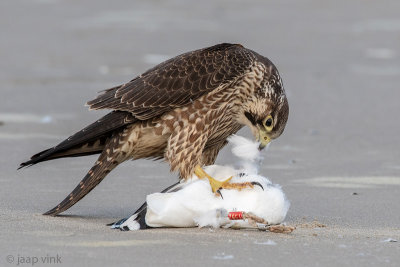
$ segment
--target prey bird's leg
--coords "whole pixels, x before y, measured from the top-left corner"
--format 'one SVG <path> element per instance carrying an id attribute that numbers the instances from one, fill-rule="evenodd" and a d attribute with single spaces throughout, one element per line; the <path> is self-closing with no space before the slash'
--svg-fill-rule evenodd
<path id="1" fill-rule="evenodd" d="M 263 186 L 260 183 L 256 182 L 244 182 L 242 183 L 228 183 L 222 188 L 225 189 L 235 189 L 240 191 L 241 190 L 247 188 L 254 188 L 255 185 L 259 186 L 264 190 Z"/>

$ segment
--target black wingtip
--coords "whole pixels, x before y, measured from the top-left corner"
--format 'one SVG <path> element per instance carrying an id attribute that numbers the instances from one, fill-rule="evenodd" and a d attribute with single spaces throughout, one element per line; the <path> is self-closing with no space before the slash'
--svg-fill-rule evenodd
<path id="1" fill-rule="evenodd" d="M 52 149 L 47 149 L 38 153 L 34 155 L 27 161 L 20 163 L 20 165 L 17 170 L 18 170 L 25 167 L 29 167 L 43 161 L 47 160 L 46 158 L 53 149 L 54 151 L 54 148 L 50 148 Z"/>
<path id="2" fill-rule="evenodd" d="M 128 217 L 126 218 L 124 218 L 119 220 L 112 223 L 107 224 L 107 226 L 115 226 L 114 229 L 119 229 L 122 224 L 127 220 L 130 218 Z"/>
<path id="3" fill-rule="evenodd" d="M 18 166 L 17 170 L 23 169 L 21 168 L 29 167 L 35 164 L 31 163 L 29 162 L 31 161 L 27 161 L 27 162 L 20 163 L 19 168 Z"/>

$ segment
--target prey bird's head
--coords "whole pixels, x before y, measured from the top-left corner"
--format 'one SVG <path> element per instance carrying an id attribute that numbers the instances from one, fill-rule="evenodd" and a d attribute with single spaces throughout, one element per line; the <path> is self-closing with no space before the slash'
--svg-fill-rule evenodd
<path id="1" fill-rule="evenodd" d="M 271 64 L 268 69 L 265 71 L 263 79 L 260 86 L 256 88 L 249 98 L 243 106 L 243 115 L 241 120 L 245 125 L 249 126 L 254 136 L 260 143 L 260 149 L 262 149 L 274 139 L 278 138 L 283 133 L 288 119 L 289 111 L 288 101 L 282 84 L 282 81 L 275 66 Z"/>

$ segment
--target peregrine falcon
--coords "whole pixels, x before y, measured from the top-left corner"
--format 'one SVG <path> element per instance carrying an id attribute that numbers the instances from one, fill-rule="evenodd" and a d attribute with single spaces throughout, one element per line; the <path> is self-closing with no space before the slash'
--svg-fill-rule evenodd
<path id="1" fill-rule="evenodd" d="M 28 161 L 21 163 L 20 168 L 44 161 L 60 158 L 100 154 L 98 159 L 75 189 L 58 205 L 44 214 L 54 216 L 68 209 L 80 200 L 101 182 L 111 170 L 124 161 L 143 158 L 163 159 L 169 163 L 172 171 L 178 171 L 180 179 L 187 179 L 195 174 L 200 178 L 207 178 L 214 192 L 221 188 L 244 188 L 253 184 L 233 184 L 228 180 L 221 182 L 208 175 L 201 167 L 215 163 L 218 152 L 227 144 L 227 138 L 246 125 L 250 128 L 254 136 L 260 143 L 260 149 L 264 148 L 271 140 L 280 136 L 284 130 L 288 118 L 289 108 L 287 99 L 278 70 L 270 60 L 238 44 L 225 43 L 182 54 L 157 65 L 127 83 L 105 90 L 96 98 L 86 103 L 91 110 L 107 109 L 111 112 L 55 146 L 34 155 Z"/>

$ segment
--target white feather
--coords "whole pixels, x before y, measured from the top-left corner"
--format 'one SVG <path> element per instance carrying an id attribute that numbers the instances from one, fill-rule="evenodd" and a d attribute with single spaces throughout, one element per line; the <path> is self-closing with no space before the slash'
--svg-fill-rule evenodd
<path id="1" fill-rule="evenodd" d="M 258 148 L 259 144 L 248 139 L 244 137 L 236 135 L 233 135 L 227 139 L 233 146 L 232 151 L 233 154 L 244 161 L 248 161 L 252 162 L 256 160 L 260 159 L 260 152 Z"/>

